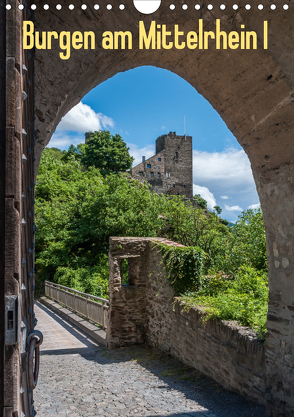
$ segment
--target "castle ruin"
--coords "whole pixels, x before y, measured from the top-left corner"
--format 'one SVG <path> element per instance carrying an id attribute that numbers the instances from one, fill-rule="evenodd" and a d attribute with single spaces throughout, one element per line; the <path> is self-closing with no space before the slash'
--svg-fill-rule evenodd
<path id="1" fill-rule="evenodd" d="M 162 135 L 156 139 L 156 153 L 147 159 L 143 155 L 142 161 L 132 169 L 131 173 L 133 178 L 148 181 L 151 185 L 151 190 L 159 194 L 162 193 L 172 195 L 180 195 L 189 198 L 193 198 L 192 163 L 192 137 L 186 135 L 182 136 L 176 135 L 176 132 L 170 132 L 166 135 Z"/>

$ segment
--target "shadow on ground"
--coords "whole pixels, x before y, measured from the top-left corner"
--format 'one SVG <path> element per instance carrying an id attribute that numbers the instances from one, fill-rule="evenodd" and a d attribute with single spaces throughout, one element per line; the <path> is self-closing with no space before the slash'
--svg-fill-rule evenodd
<path id="1" fill-rule="evenodd" d="M 155 387 L 148 385 L 146 389 L 156 389 L 157 396 L 164 398 L 165 395 L 169 395 L 174 392 L 179 392 L 183 394 L 185 398 L 196 402 L 206 411 L 190 411 L 177 413 L 175 408 L 174 413 L 170 413 L 148 414 L 148 417 L 187 417 L 191 416 L 224 417 L 265 417 L 264 407 L 250 402 L 241 396 L 225 389 L 212 379 L 207 377 L 195 369 L 185 365 L 181 362 L 165 353 L 154 350 L 144 346 L 135 346 L 109 351 L 103 346 L 89 340 L 87 336 L 81 336 L 82 332 L 77 331 L 68 324 L 65 320 L 54 313 L 46 307 L 39 305 L 44 311 L 58 322 L 63 328 L 74 336 L 79 338 L 86 346 L 85 348 L 52 350 L 41 351 L 41 354 L 53 357 L 64 356 L 65 362 L 68 355 L 79 355 L 85 359 L 88 363 L 97 363 L 100 367 L 105 368 L 112 364 L 123 364 L 127 365 L 138 364 L 142 369 L 142 378 L 139 378 L 141 383 L 148 379 L 144 374 L 145 372 L 157 377 Z M 121 390 L 128 388 L 127 382 L 125 380 Z M 119 414 L 128 417 L 129 414 Z M 80 414 L 84 416 L 88 414 Z M 137 414 L 130 414 L 133 416 Z"/>
<path id="2" fill-rule="evenodd" d="M 210 410 L 218 409 L 217 414 L 211 414 L 211 416 L 220 417 L 218 416 L 235 417 L 247 416 L 261 417 L 265 416 L 264 407 L 248 401 L 243 397 L 235 393 L 224 388 L 211 378 L 207 377 L 199 371 L 184 364 L 178 360 L 165 353 L 156 351 L 145 346 L 134 346 L 126 348 L 120 348 L 114 351 L 109 351 L 104 348 L 102 355 L 96 351 L 94 354 L 83 352 L 80 354 L 89 360 L 98 361 L 101 363 L 116 362 L 135 362 L 162 380 L 162 385 L 156 386 L 164 391 L 170 391 L 175 390 L 180 391 L 185 394 L 185 397 L 198 402 L 201 406 Z M 203 414 L 209 416 L 208 412 L 197 411 L 188 413 L 168 414 L 169 417 L 178 416 L 198 416 Z M 219 414 L 219 410 L 222 410 L 222 414 Z M 159 414 L 155 416 L 161 417 Z M 161 416 L 166 417 L 166 415 Z"/>

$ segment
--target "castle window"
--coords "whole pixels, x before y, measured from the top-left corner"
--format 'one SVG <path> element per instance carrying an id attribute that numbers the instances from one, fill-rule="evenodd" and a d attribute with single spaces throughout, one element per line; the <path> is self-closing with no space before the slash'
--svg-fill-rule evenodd
<path id="1" fill-rule="evenodd" d="M 124 259 L 119 259 L 119 263 L 121 282 L 123 288 L 124 286 L 127 290 L 127 288 L 135 285 L 139 275 L 139 267 L 138 262 L 132 258 L 122 258 Z"/>
<path id="2" fill-rule="evenodd" d="M 158 171 L 160 168 L 158 165 L 157 167 Z"/>
<path id="3" fill-rule="evenodd" d="M 128 260 L 129 259 L 125 258 L 121 260 L 120 261 L 120 269 L 121 281 L 122 285 L 129 285 L 129 265 Z"/>
<path id="4" fill-rule="evenodd" d="M 175 187 L 175 184 L 173 184 L 173 187 Z"/>
<path id="5" fill-rule="evenodd" d="M 143 176 L 143 172 L 139 172 L 139 175 L 142 176 Z"/>
<path id="6" fill-rule="evenodd" d="M 175 152 L 175 159 L 178 159 L 178 152 Z"/>
<path id="7" fill-rule="evenodd" d="M 185 188 L 185 184 L 183 184 L 183 188 Z"/>
<path id="8" fill-rule="evenodd" d="M 151 164 L 147 164 L 147 168 L 151 168 Z"/>
<path id="9" fill-rule="evenodd" d="M 161 173 L 159 171 L 157 174 L 158 177 L 161 177 Z"/>
<path id="10" fill-rule="evenodd" d="M 158 161 L 161 161 L 161 158 L 158 158 Z"/>
<path id="11" fill-rule="evenodd" d="M 153 171 L 152 173 L 151 171 L 150 176 L 153 177 L 154 175 Z"/>
<path id="12" fill-rule="evenodd" d="M 166 178 L 169 178 L 170 177 L 170 173 L 168 172 L 166 172 Z"/>

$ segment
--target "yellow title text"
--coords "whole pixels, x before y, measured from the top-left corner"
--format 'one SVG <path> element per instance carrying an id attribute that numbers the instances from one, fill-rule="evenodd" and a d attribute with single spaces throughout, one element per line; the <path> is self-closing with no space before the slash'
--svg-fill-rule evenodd
<path id="1" fill-rule="evenodd" d="M 197 49 L 202 50 L 213 49 L 241 49 L 246 50 L 253 49 L 257 49 L 258 45 L 264 49 L 268 49 L 268 21 L 263 21 L 263 39 L 258 39 L 257 32 L 250 30 L 246 30 L 245 25 L 241 24 L 240 29 L 228 32 L 221 29 L 221 24 L 220 19 L 216 19 L 215 24 L 215 29 L 208 31 L 204 30 L 203 19 L 199 19 L 198 26 L 193 31 L 184 32 L 178 24 L 171 25 L 167 28 L 167 24 L 159 24 L 155 21 L 152 21 L 147 28 L 143 21 L 139 21 L 139 30 L 134 43 L 133 34 L 129 31 L 104 31 L 98 46 L 106 50 L 129 49 L 133 49 L 133 45 L 139 49 L 177 49 L 181 50 L 185 48 L 192 50 Z M 60 49 L 59 55 L 61 59 L 66 60 L 70 58 L 72 49 L 76 50 L 83 49 L 87 50 L 90 49 L 94 50 L 96 46 L 96 39 L 94 31 L 87 31 L 83 32 L 77 31 L 72 32 L 68 31 L 62 31 L 59 33 L 55 31 L 35 31 L 34 23 L 31 21 L 23 21 L 23 49 L 30 49 L 34 48 L 39 49 L 49 50 L 58 45 Z"/>

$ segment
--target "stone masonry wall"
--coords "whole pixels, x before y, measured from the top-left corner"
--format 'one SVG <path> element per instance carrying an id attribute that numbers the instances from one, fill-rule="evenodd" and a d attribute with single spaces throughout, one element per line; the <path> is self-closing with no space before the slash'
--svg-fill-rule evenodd
<path id="1" fill-rule="evenodd" d="M 132 170 L 132 177 L 141 181 L 148 181 L 152 186 L 151 190 L 157 192 L 158 194 L 163 193 L 167 193 L 168 192 L 166 181 L 164 180 L 165 174 L 165 162 L 164 151 L 163 151 L 147 159 L 136 166 Z M 151 165 L 151 168 L 148 168 L 147 165 Z M 159 161 L 158 159 L 162 159 Z"/>
<path id="2" fill-rule="evenodd" d="M 184 195 L 189 198 L 193 198 L 193 189 L 192 172 L 193 168 L 192 163 L 192 136 L 179 136 L 174 132 L 170 132 L 165 138 L 165 170 L 170 173 L 170 178 L 166 178 L 167 185 L 170 195 Z M 174 157 L 176 152 L 179 157 Z"/>
<path id="3" fill-rule="evenodd" d="M 145 342 L 145 325 L 146 303 L 146 278 L 145 274 L 147 266 L 146 247 L 148 240 L 143 238 L 139 240 L 130 238 L 111 238 L 111 249 L 109 253 L 109 268 L 110 272 L 109 285 L 109 298 L 111 302 L 109 313 L 109 326 L 107 330 L 107 343 L 109 348 L 113 348 L 141 343 Z M 128 259 L 129 263 L 129 269 L 130 285 L 122 285 L 122 263 L 124 259 Z"/>
<path id="4" fill-rule="evenodd" d="M 161 256 L 156 241 L 172 245 L 180 245 L 160 238 L 110 238 L 110 316 L 108 334 L 108 346 L 112 348 L 145 342 L 153 347 L 169 353 L 214 379 L 225 387 L 261 404 L 265 404 L 265 359 L 264 348 L 258 341 L 254 332 L 230 322 L 211 320 L 203 324 L 203 313 L 197 308 L 186 309 L 175 300 L 173 291 L 166 278 Z M 123 257 L 130 257 L 129 267 L 136 276 L 129 287 L 121 284 L 121 270 L 118 265 Z M 131 266 L 134 258 L 136 267 Z"/>

